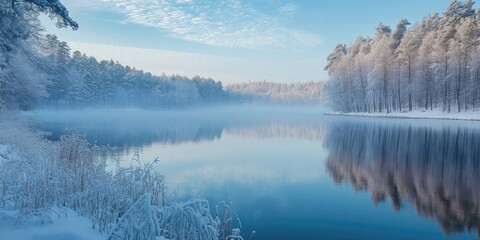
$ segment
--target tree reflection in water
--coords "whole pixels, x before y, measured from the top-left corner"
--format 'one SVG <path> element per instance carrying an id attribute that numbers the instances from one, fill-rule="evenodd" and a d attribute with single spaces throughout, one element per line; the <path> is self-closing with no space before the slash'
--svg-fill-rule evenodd
<path id="1" fill-rule="evenodd" d="M 385 201 L 390 198 L 395 211 L 399 211 L 405 203 L 413 205 L 420 216 L 437 219 L 446 234 L 476 230 L 479 237 L 480 213 L 480 130 L 460 127 L 415 127 L 397 124 L 385 124 L 361 122 L 350 122 L 333 125 L 324 143 L 329 152 L 326 164 L 327 170 L 336 183 L 349 183 L 358 191 L 370 191 L 373 203 L 377 204 Z"/>

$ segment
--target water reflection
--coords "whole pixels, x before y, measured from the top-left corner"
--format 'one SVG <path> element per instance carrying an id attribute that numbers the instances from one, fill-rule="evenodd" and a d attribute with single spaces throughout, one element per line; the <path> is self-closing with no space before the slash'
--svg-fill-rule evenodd
<path id="1" fill-rule="evenodd" d="M 214 124 L 193 123 L 185 121 L 178 121 L 174 122 L 170 121 L 142 121 L 144 122 L 133 123 L 139 125 L 134 127 L 128 123 L 117 122 L 113 123 L 101 123 L 94 126 L 90 126 L 83 124 L 63 124 L 47 123 L 41 128 L 50 133 L 49 139 L 57 141 L 67 128 L 72 128 L 76 131 L 86 134 L 87 140 L 100 146 L 112 146 L 124 148 L 140 148 L 151 145 L 152 143 L 175 144 L 179 144 L 193 142 L 212 141 L 221 137 L 223 128 L 221 126 Z"/>
<path id="2" fill-rule="evenodd" d="M 480 222 L 480 130 L 462 127 L 418 127 L 402 124 L 390 124 L 360 121 L 362 122 L 349 122 L 332 125 L 330 132 L 324 143 L 329 152 L 326 164 L 327 170 L 336 183 L 349 183 L 358 191 L 367 191 L 371 193 L 372 203 L 377 204 L 383 202 L 389 197 L 395 211 L 400 211 L 404 204 L 414 205 L 419 215 L 437 220 L 446 234 L 458 232 L 478 230 Z"/>
<path id="3" fill-rule="evenodd" d="M 303 121 L 300 123 L 297 121 L 276 121 L 265 124 L 231 128 L 225 129 L 225 134 L 228 135 L 237 136 L 246 138 L 269 139 L 283 138 L 294 139 L 312 140 L 323 141 L 326 133 L 324 122 L 314 121 Z"/>
<path id="4" fill-rule="evenodd" d="M 285 109 L 268 110 L 264 108 L 242 109 L 235 108 L 231 109 L 213 109 L 189 111 L 151 111 L 132 109 L 73 111 L 37 111 L 32 115 L 39 121 L 43 130 L 50 133 L 49 140 L 57 141 L 66 129 L 70 128 L 84 134 L 90 142 L 102 146 L 112 146 L 124 149 L 142 148 L 156 144 L 177 144 L 211 142 L 219 139 L 224 135 L 255 138 L 293 138 L 298 139 L 321 140 L 325 134 L 323 124 L 310 116 L 300 115 L 285 115 Z"/>

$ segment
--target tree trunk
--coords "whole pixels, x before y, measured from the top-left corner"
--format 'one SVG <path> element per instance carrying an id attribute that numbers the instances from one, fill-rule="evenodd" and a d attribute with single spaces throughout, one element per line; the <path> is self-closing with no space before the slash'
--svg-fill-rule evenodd
<path id="1" fill-rule="evenodd" d="M 408 66 L 408 101 L 409 111 L 411 111 L 413 110 L 412 97 L 412 72 L 411 63 L 411 59 L 409 59 Z"/>

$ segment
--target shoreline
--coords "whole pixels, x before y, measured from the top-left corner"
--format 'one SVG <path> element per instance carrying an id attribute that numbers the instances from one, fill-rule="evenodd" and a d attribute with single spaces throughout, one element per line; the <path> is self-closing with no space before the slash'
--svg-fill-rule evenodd
<path id="1" fill-rule="evenodd" d="M 384 118 L 389 119 L 387 118 L 398 119 L 409 119 L 432 120 L 438 120 L 459 121 L 463 121 L 480 122 L 480 112 L 478 112 L 478 114 L 477 118 L 467 118 L 459 116 L 457 117 L 451 116 L 453 117 L 448 117 L 440 116 L 436 117 L 420 116 L 409 116 L 407 115 L 403 116 L 398 114 L 405 114 L 403 113 L 392 113 L 388 114 L 384 113 L 325 113 L 322 115 L 331 116 L 340 116 L 353 117 L 376 118 Z M 437 113 L 435 112 L 430 112 L 433 113 Z"/>

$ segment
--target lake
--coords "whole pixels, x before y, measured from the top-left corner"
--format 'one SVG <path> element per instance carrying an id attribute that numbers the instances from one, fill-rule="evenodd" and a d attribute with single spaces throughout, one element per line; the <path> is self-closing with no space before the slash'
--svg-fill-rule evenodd
<path id="1" fill-rule="evenodd" d="M 477 239 L 480 222 L 480 122 L 428 120 L 382 119 L 353 117 L 323 116 L 322 109 L 303 107 L 249 107 L 245 106 L 176 111 L 116 110 L 54 111 L 45 110 L 31 113 L 44 131 L 51 132 L 50 139 L 57 140 L 66 127 L 87 135 L 89 141 L 97 145 L 116 147 L 111 152 L 99 154 L 109 159 L 109 168 L 115 169 L 119 166 L 129 166 L 137 152 L 143 164 L 159 158 L 156 170 L 165 175 L 168 184 L 169 200 L 180 201 L 193 197 L 203 197 L 209 200 L 213 209 L 217 202 L 224 200 L 232 203 L 241 221 L 243 235 L 248 239 L 252 231 L 256 230 L 255 239 Z"/>

